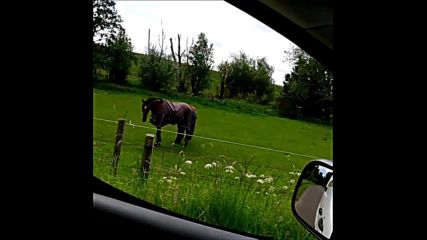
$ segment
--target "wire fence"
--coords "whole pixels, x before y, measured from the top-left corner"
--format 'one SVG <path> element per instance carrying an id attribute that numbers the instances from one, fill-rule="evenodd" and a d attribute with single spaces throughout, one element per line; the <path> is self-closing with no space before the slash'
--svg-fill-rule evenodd
<path id="1" fill-rule="evenodd" d="M 173 154 L 178 156 L 182 154 L 183 152 L 185 155 L 185 159 L 187 160 L 194 161 L 196 160 L 206 164 L 215 161 L 226 159 L 231 163 L 234 159 L 233 158 L 229 158 L 222 155 L 218 156 L 200 155 L 199 155 L 192 153 L 180 151 L 164 147 L 154 147 L 155 151 L 160 152 L 165 152 Z M 248 162 L 247 165 L 252 166 L 259 168 L 266 168 L 276 170 L 284 171 L 288 171 L 290 169 L 286 169 L 278 167 L 273 167 L 268 165 L 264 165 L 258 164 L 252 162 Z M 124 142 L 123 141 L 122 146 L 127 146 L 140 149 L 142 150 L 143 144 L 129 143 Z M 97 144 L 104 143 L 115 144 L 115 142 L 113 141 L 100 139 L 94 142 L 97 142 Z"/>
<path id="2" fill-rule="evenodd" d="M 234 175 L 234 178 L 244 179 L 249 171 L 255 174 L 258 170 L 267 169 L 271 169 L 275 171 L 269 171 L 268 175 L 272 177 L 275 181 L 284 176 L 273 174 L 276 170 L 286 174 L 291 168 L 286 169 L 275 166 L 271 166 L 264 164 L 259 164 L 246 160 L 238 160 L 230 156 L 219 155 L 211 156 L 205 154 L 200 155 L 174 148 L 170 148 L 163 146 L 158 147 L 154 147 L 154 151 L 162 154 L 161 163 L 157 162 L 150 173 L 160 175 L 165 174 L 170 175 L 174 175 L 186 178 L 190 177 L 200 179 L 212 179 L 224 181 L 228 181 L 232 184 L 236 184 L 236 179 L 229 179 L 227 174 L 216 175 L 214 174 L 201 175 L 194 172 L 182 172 L 178 171 L 177 166 L 185 161 L 190 161 L 205 164 L 205 168 L 209 164 L 220 161 L 227 163 L 238 163 L 240 175 Z M 235 145 L 284 154 L 288 160 L 292 156 L 314 159 L 319 157 L 302 154 L 258 146 L 235 142 L 219 139 L 201 136 L 193 135 L 193 137 Z M 114 167 L 122 172 L 127 170 L 127 176 L 132 179 L 139 178 L 141 170 L 141 155 L 139 159 L 133 155 L 131 158 L 127 157 L 127 162 L 132 161 L 136 164 L 130 165 L 121 163 Z M 94 158 L 98 168 L 113 168 L 113 154 L 109 155 L 105 158 L 105 154 L 100 154 L 101 158 Z M 139 154 L 142 154 L 145 142 L 137 143 L 120 141 L 120 148 L 124 146 L 141 150 Z M 115 147 L 116 142 L 106 139 L 101 136 L 99 139 L 94 139 L 94 147 L 99 147 L 105 145 L 111 145 Z M 177 162 L 169 161 L 164 162 L 164 153 L 176 155 Z M 154 130 L 158 130 L 156 128 L 137 125 L 130 123 L 121 124 L 121 129 L 124 125 Z M 94 120 L 117 124 L 119 122 L 116 121 L 94 117 Z M 162 132 L 177 134 L 177 132 L 162 129 Z M 294 164 L 292 164 L 293 170 L 297 171 Z M 119 181 L 116 175 L 113 181 Z M 123 151 L 122 155 L 130 152 Z M 170 169 L 164 171 L 165 167 Z M 181 155 L 185 153 L 185 158 Z M 250 171 L 248 167 L 252 167 Z M 134 158 L 134 161 L 129 159 Z M 175 169 L 171 168 L 175 166 Z"/>
<path id="3" fill-rule="evenodd" d="M 315 156 L 297 153 L 289 151 L 279 150 L 276 149 L 253 145 L 242 143 L 226 140 L 208 137 L 196 135 L 188 135 L 197 138 L 219 142 L 229 144 L 242 146 L 252 148 L 268 151 L 281 153 L 289 155 L 293 155 L 307 158 L 316 159 L 321 159 L 322 157 Z M 131 123 L 126 123 L 125 125 L 133 127 L 144 128 L 146 129 L 157 130 L 156 128 L 138 125 L 134 124 L 130 122 Z M 93 119 L 95 120 L 112 123 L 117 124 L 117 121 L 106 119 L 105 119 L 94 117 Z M 185 135 L 182 133 L 178 133 L 174 131 L 171 131 L 163 129 L 160 131 L 164 132 L 176 134 L 180 134 Z"/>

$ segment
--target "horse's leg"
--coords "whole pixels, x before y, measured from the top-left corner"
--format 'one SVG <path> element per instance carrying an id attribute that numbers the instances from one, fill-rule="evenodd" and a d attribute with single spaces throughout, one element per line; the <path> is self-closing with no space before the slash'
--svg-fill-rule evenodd
<path id="1" fill-rule="evenodd" d="M 187 146 L 189 141 L 190 141 L 191 137 L 191 136 L 188 135 L 192 135 L 192 131 L 187 129 L 186 132 L 186 134 L 184 142 L 184 146 Z"/>
<path id="2" fill-rule="evenodd" d="M 178 132 L 175 140 L 174 143 L 177 144 L 181 145 L 184 134 L 184 128 L 182 126 L 178 125 Z"/>
<path id="3" fill-rule="evenodd" d="M 156 136 L 156 140 L 155 145 L 156 147 L 160 146 L 161 140 L 161 128 L 159 127 L 157 127 Z"/>
<path id="4" fill-rule="evenodd" d="M 188 143 L 192 138 L 192 136 L 194 133 L 196 120 L 194 116 L 193 117 L 192 122 L 189 130 L 186 131 L 185 142 L 184 146 L 185 145 L 186 147 Z"/>

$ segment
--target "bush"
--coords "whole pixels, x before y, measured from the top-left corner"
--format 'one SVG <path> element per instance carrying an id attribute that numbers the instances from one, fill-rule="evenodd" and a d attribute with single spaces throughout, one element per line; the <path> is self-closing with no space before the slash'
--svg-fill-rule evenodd
<path id="1" fill-rule="evenodd" d="M 158 52 L 154 51 L 148 55 L 142 57 L 140 68 L 140 76 L 142 85 L 150 90 L 164 92 L 162 93 L 173 94 L 176 92 L 176 75 L 174 69 L 174 63 L 166 59 L 161 58 Z"/>
<path id="2" fill-rule="evenodd" d="M 298 110 L 296 106 L 292 101 L 290 98 L 284 97 L 283 96 L 281 97 L 276 98 L 276 104 L 277 110 L 280 116 L 283 116 L 291 118 L 296 118 L 298 114 Z"/>

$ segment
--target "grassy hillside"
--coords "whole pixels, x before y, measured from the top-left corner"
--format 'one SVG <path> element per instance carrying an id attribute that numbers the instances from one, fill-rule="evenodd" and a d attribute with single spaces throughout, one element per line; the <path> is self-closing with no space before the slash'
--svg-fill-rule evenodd
<path id="1" fill-rule="evenodd" d="M 208 223 L 217 224 L 231 228 L 268 236 L 278 239 L 312 239 L 306 231 L 295 221 L 290 208 L 290 201 L 293 188 L 304 165 L 313 158 L 286 154 L 277 151 L 286 151 L 323 158 L 332 159 L 332 127 L 323 125 L 271 116 L 264 113 L 260 106 L 245 104 L 231 101 L 227 102 L 218 102 L 196 97 L 175 98 L 133 87 L 120 87 L 109 84 L 97 84 L 93 90 L 94 116 L 101 119 L 116 121 L 126 113 L 127 123 L 137 124 L 126 126 L 123 146 L 117 177 L 111 174 L 111 161 L 117 124 L 94 119 L 94 152 L 94 175 L 127 192 L 163 207 Z M 141 98 L 146 98 L 157 95 L 172 100 L 186 101 L 196 106 L 198 116 L 195 134 L 188 147 L 170 146 L 176 135 L 176 126 L 167 126 L 163 129 L 171 132 L 163 132 L 162 146 L 154 149 L 150 177 L 145 183 L 140 179 L 139 170 L 145 133 L 154 133 L 151 123 L 141 123 Z"/>

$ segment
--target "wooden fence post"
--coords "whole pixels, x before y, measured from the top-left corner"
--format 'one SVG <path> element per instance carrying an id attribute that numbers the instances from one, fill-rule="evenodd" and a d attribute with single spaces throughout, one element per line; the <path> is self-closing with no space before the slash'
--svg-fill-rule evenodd
<path id="1" fill-rule="evenodd" d="M 120 156 L 123 137 L 125 126 L 125 119 L 119 119 L 118 124 L 115 143 L 114 148 L 113 162 L 112 162 L 114 173 L 113 171 L 114 176 L 115 176 L 117 172 L 117 168 Z"/>
<path id="2" fill-rule="evenodd" d="M 153 150 L 154 134 L 146 134 L 144 146 L 143 153 L 141 161 L 141 173 L 144 178 L 147 179 L 149 174 Z"/>

